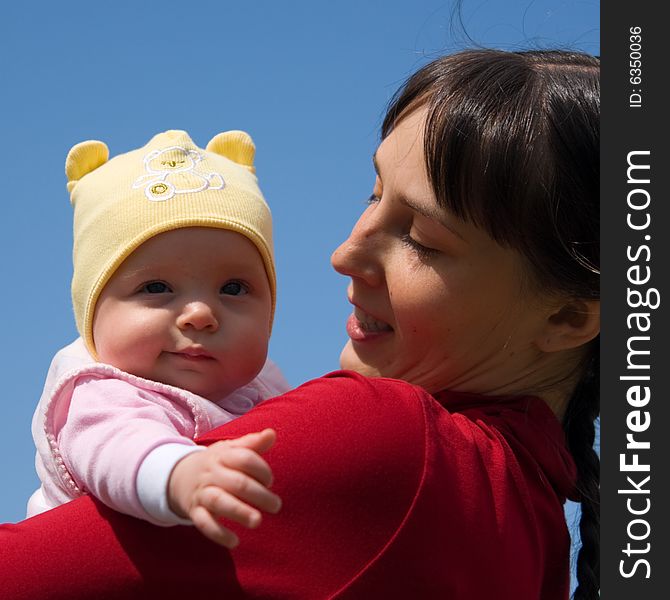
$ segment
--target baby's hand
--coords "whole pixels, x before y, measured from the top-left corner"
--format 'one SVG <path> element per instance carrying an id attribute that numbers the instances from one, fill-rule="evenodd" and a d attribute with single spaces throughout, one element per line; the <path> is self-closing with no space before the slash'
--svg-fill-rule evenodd
<path id="1" fill-rule="evenodd" d="M 218 442 L 210 446 L 204 451 L 192 453 L 180 460 L 174 468 L 168 483 L 168 497 L 170 508 L 179 516 L 189 518 L 202 533 L 213 541 L 231 549 L 239 544 L 238 537 L 218 521 L 221 516 L 253 529 L 259 525 L 262 517 L 258 509 L 271 513 L 277 513 L 281 506 L 281 499 L 268 489 L 272 482 L 271 468 L 260 455 L 271 447 L 276 439 L 276 432 L 270 428 L 257 433 L 252 433 L 236 439 Z"/>

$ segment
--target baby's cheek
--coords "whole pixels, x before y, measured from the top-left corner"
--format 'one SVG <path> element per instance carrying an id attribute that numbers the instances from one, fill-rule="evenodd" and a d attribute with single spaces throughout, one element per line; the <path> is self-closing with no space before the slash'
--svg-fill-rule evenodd
<path id="1" fill-rule="evenodd" d="M 104 326 L 95 328 L 94 329 L 93 335 L 96 354 L 99 361 L 109 364 L 114 364 L 114 357 L 116 353 L 114 346 L 114 337 L 110 335 L 107 327 Z"/>
<path id="2" fill-rule="evenodd" d="M 267 337 L 257 335 L 251 338 L 243 353 L 240 353 L 238 367 L 241 373 L 244 373 L 244 378 L 250 381 L 261 371 L 267 359 L 268 347 L 268 341 Z"/>
<path id="3" fill-rule="evenodd" d="M 134 372 L 142 366 L 143 362 L 142 357 L 148 350 L 136 336 L 122 327 L 103 328 L 100 333 L 95 339 L 96 351 L 98 355 L 98 360 L 116 367 L 127 372 L 138 374 Z"/>
<path id="4" fill-rule="evenodd" d="M 125 371 L 129 371 L 128 364 L 131 363 L 130 359 L 126 353 L 121 352 L 120 353 L 116 347 L 96 343 L 96 350 L 98 354 L 98 361 L 108 364 Z"/>

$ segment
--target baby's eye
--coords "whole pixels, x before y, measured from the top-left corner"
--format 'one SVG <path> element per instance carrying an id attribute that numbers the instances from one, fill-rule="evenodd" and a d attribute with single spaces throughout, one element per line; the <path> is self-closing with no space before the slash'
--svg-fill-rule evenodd
<path id="1" fill-rule="evenodd" d="M 169 286 L 165 283 L 160 281 L 155 281 L 153 282 L 148 282 L 142 286 L 141 291 L 150 294 L 159 294 L 168 293 L 172 291 Z"/>
<path id="2" fill-rule="evenodd" d="M 242 295 L 248 293 L 248 289 L 246 285 L 239 281 L 230 281 L 222 286 L 221 291 L 222 294 L 235 296 Z"/>

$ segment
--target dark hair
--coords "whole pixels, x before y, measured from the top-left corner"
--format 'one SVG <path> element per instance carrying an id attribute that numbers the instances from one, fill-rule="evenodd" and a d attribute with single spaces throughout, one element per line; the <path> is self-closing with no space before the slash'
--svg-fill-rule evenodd
<path id="1" fill-rule="evenodd" d="M 459 52 L 431 62 L 412 75 L 391 102 L 381 128 L 384 139 L 401 119 L 417 108 L 427 106 L 425 143 L 426 170 L 438 203 L 460 217 L 484 229 L 502 245 L 519 250 L 530 266 L 531 278 L 539 287 L 575 298 L 599 299 L 599 58 L 581 53 L 555 50 L 511 52 L 484 49 Z M 578 468 L 577 487 L 581 502 L 580 530 L 582 542 L 577 561 L 577 587 L 573 598 L 599 598 L 599 459 L 593 448 L 595 432 L 594 422 L 599 414 L 599 350 L 597 338 L 589 347 L 580 380 L 571 397 L 563 421 L 566 438 Z"/>

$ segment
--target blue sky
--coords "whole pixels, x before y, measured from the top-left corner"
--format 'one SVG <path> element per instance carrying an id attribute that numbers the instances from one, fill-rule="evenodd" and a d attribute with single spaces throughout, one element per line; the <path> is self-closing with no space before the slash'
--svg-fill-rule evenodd
<path id="1" fill-rule="evenodd" d="M 0 455 L 4 482 L 0 500 L 0 522 L 22 519 L 27 498 L 37 485 L 30 422 L 52 354 L 76 336 L 70 303 L 71 251 L 71 212 L 65 187 L 64 158 L 72 145 L 87 138 L 105 141 L 113 155 L 144 145 L 156 132 L 184 128 L 201 148 L 219 131 L 242 128 L 251 134 L 257 146 L 256 164 L 260 182 L 274 214 L 279 303 L 270 351 L 293 385 L 337 368 L 339 352 L 345 340 L 344 322 L 350 310 L 345 295 L 346 281 L 329 267 L 329 254 L 346 236 L 369 196 L 374 178 L 371 163 L 384 106 L 406 76 L 436 56 L 469 45 L 466 34 L 480 45 L 510 49 L 557 46 L 600 53 L 599 1 L 464 0 L 460 19 L 453 17 L 451 1 L 276 1 L 234 2 L 202 0 L 195 5 L 171 0 L 96 2 L 82 1 L 12 3 L 4 6 L 0 27 L 0 76 L 4 86 L 0 101 L 0 162 L 5 189 L 0 241 L 0 296 L 5 334 L 0 365 L 6 413 L 0 424 Z"/>

